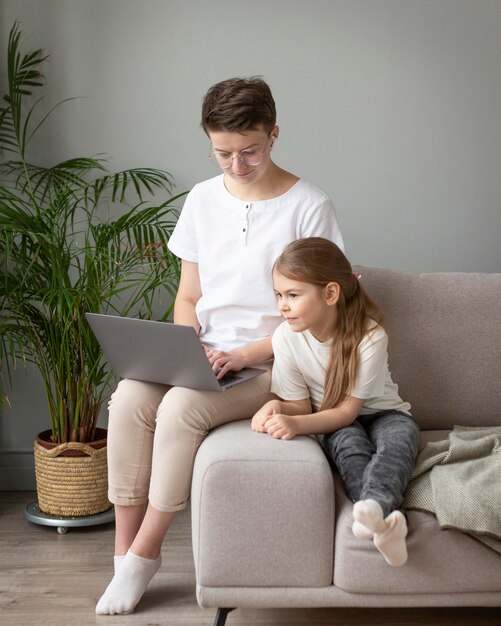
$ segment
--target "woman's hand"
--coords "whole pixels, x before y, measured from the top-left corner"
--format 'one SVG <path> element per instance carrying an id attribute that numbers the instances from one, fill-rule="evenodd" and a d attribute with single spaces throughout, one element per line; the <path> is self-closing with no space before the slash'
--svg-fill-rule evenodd
<path id="1" fill-rule="evenodd" d="M 246 365 L 244 358 L 238 352 L 226 352 L 219 350 L 215 350 L 204 346 L 205 353 L 218 379 L 221 379 L 225 374 L 231 370 L 236 371 L 243 369 Z"/>
<path id="2" fill-rule="evenodd" d="M 229 352 L 213 349 L 204 345 L 203 346 L 208 359 L 218 379 L 223 377 L 229 370 L 238 371 L 249 366 L 260 364 L 272 358 L 273 354 L 271 343 L 271 337 L 269 336 L 255 342 L 252 342 Z"/>
<path id="3" fill-rule="evenodd" d="M 289 440 L 294 438 L 298 433 L 296 426 L 297 426 L 296 416 L 293 416 L 276 413 L 269 417 L 264 424 L 264 428 L 267 433 L 276 439 Z"/>
<path id="4" fill-rule="evenodd" d="M 279 413 L 282 409 L 280 400 L 271 400 L 261 407 L 254 415 L 251 422 L 251 427 L 253 431 L 263 433 L 267 432 L 264 425 L 269 418 L 276 413 Z"/>

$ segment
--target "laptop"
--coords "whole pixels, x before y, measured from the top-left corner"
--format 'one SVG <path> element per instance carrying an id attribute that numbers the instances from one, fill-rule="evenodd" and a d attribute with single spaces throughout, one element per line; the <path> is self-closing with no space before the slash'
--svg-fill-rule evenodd
<path id="1" fill-rule="evenodd" d="M 193 327 L 163 322 L 91 313 L 86 313 L 86 318 L 102 349 L 105 357 L 116 374 L 122 377 L 201 390 L 223 391 L 263 373 L 267 370 L 255 368 L 245 368 L 238 372 L 230 371 L 222 379 L 218 380 L 206 356 L 201 342 Z"/>

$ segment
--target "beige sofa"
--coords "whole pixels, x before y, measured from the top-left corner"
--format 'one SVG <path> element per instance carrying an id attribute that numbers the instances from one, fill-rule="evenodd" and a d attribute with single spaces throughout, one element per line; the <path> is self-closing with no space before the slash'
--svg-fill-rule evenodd
<path id="1" fill-rule="evenodd" d="M 440 529 L 433 514 L 409 510 L 408 562 L 400 568 L 389 567 L 370 541 L 357 540 L 352 533 L 352 505 L 346 496 L 338 476 L 334 476 L 315 438 L 301 436 L 291 441 L 278 441 L 252 431 L 248 420 L 222 426 L 208 435 L 197 456 L 192 487 L 192 525 L 198 601 L 201 607 L 218 607 L 215 625 L 222 626 L 231 607 L 338 607 L 501 606 L 501 555 L 463 532 Z M 445 439 L 452 426 L 501 426 L 501 274 L 432 273 L 420 274 L 361 267 L 362 283 L 385 311 L 390 339 L 390 369 L 403 397 L 412 403 L 412 410 L 422 430 L 422 441 Z"/>

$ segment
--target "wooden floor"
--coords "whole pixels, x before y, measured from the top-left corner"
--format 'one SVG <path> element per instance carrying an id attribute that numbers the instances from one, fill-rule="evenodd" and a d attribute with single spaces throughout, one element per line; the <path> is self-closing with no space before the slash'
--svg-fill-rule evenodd
<path id="1" fill-rule="evenodd" d="M 66 626 L 85 626 L 91 624 L 102 626 L 158 626 L 162 625 L 185 626 L 211 626 L 216 611 L 198 608 L 195 596 L 195 578 L 191 547 L 189 510 L 179 514 L 172 527 L 162 552 L 163 564 L 133 616 L 96 616 L 94 612 L 96 602 L 109 581 L 112 570 L 114 524 L 70 530 L 66 535 L 59 535 L 54 528 L 35 525 L 23 520 L 23 510 L 28 503 L 34 500 L 34 494 L 27 492 L 0 492 L 0 624 L 7 626 L 29 625 Z M 227 626 L 424 626 L 477 626 L 501 624 L 501 609 L 458 608 L 454 609 L 307 609 L 239 609 L 228 615 Z"/>

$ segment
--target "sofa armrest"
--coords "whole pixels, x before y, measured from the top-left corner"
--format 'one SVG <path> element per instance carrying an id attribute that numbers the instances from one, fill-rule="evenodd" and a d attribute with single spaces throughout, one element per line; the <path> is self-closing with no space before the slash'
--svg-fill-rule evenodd
<path id="1" fill-rule="evenodd" d="M 198 451 L 195 463 L 191 496 L 193 549 L 198 585 L 210 587 L 240 586 L 249 587 L 277 586 L 322 587 L 332 584 L 334 540 L 334 486 L 331 469 L 317 441 L 312 437 L 301 436 L 289 441 L 275 440 L 268 435 L 252 432 L 249 419 L 220 426 L 209 434 Z"/>

